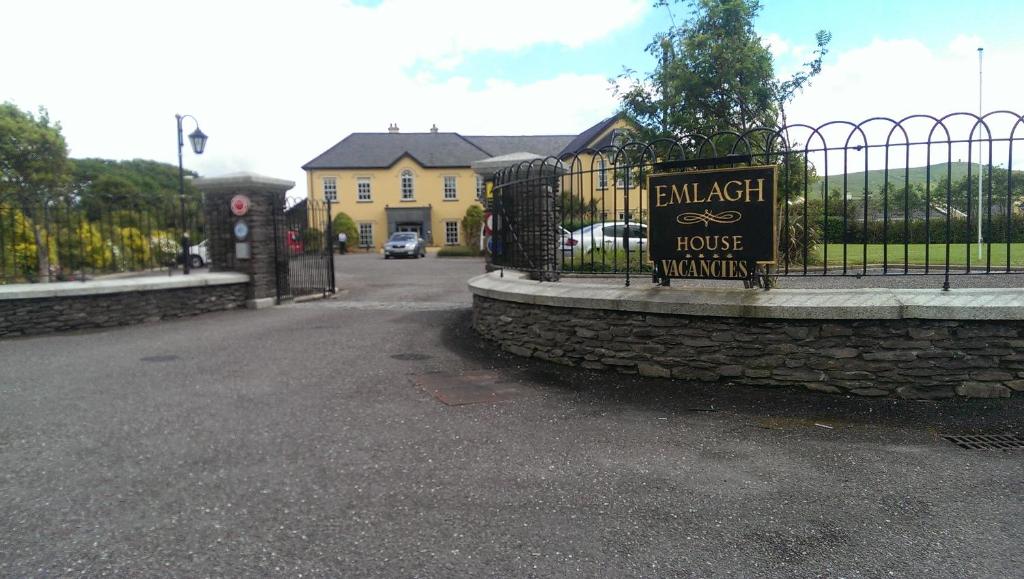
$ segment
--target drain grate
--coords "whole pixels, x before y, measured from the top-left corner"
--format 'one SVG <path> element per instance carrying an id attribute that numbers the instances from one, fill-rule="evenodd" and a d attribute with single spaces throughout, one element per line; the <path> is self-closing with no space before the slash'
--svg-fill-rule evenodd
<path id="1" fill-rule="evenodd" d="M 1024 440 L 1015 435 L 1007 434 L 999 435 L 943 435 L 942 437 L 962 448 L 971 450 L 990 449 L 1003 450 L 1024 449 Z"/>

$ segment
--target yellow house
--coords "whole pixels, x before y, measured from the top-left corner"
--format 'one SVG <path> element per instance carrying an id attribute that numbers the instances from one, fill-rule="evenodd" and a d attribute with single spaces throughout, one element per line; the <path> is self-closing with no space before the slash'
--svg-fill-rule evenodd
<path id="1" fill-rule="evenodd" d="M 618 169 L 613 147 L 620 146 L 628 141 L 627 132 L 631 125 L 623 114 L 619 113 L 603 120 L 576 136 L 559 155 L 568 173 L 562 180 L 561 187 L 563 191 L 570 191 L 582 196 L 584 203 L 592 201 L 602 220 L 622 220 L 625 216 L 625 198 L 628 193 L 631 220 L 640 218 L 640 210 L 646 211 L 646 200 L 642 198 L 642 187 L 646 184 L 640 183 L 635 171 L 627 186 L 626 170 Z"/>
<path id="2" fill-rule="evenodd" d="M 353 133 L 303 166 L 310 199 L 332 201 L 334 210 L 346 213 L 357 223 L 361 247 L 378 248 L 395 231 L 416 231 L 432 246 L 463 244 L 461 222 L 468 207 L 483 198 L 484 180 L 471 169 L 472 162 L 515 153 L 528 152 L 538 156 L 568 158 L 578 151 L 610 144 L 625 123 L 617 114 L 577 135 L 494 136 L 466 136 L 452 132 L 439 132 L 435 126 L 428 133 L 403 133 L 393 124 L 386 133 Z M 612 196 L 614 171 L 609 162 L 604 174 L 603 189 L 595 189 L 593 194 L 607 209 L 620 205 L 602 197 Z M 590 171 L 589 155 L 580 155 L 584 171 Z"/>

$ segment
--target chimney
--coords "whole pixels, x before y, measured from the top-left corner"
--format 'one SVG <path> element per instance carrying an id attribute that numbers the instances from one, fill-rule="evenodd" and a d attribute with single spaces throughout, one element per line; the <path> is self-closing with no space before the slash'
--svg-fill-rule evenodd
<path id="1" fill-rule="evenodd" d="M 395 134 L 399 133 L 399 128 L 397 124 L 393 123 L 389 125 L 388 129 L 388 133 L 391 134 Z"/>
<path id="2" fill-rule="evenodd" d="M 430 130 L 431 133 L 436 134 L 438 133 L 438 129 L 435 122 L 435 124 L 433 124 Z"/>

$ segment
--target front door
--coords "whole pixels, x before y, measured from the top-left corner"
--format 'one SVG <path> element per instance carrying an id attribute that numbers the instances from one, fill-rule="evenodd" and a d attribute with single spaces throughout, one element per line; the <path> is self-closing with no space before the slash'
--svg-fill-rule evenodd
<path id="1" fill-rule="evenodd" d="M 413 232 L 417 234 L 417 236 L 421 236 L 421 224 L 415 223 L 402 223 L 397 225 L 397 232 Z"/>

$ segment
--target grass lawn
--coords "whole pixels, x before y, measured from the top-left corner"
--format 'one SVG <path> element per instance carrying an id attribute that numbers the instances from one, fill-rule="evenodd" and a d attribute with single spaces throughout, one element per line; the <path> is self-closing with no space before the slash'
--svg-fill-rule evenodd
<path id="1" fill-rule="evenodd" d="M 925 266 L 925 248 L 929 251 L 928 262 L 930 266 L 945 266 L 946 245 L 942 244 L 909 244 L 908 261 L 910 266 Z M 864 262 L 863 258 L 864 244 L 847 244 L 847 266 L 861 266 Z M 963 244 L 950 245 L 950 266 L 966 266 L 967 245 Z M 1006 244 L 1002 243 L 992 245 L 992 269 L 1005 268 L 1006 262 Z M 902 267 L 904 263 L 904 246 L 900 244 L 888 244 L 888 264 Z M 828 248 L 828 266 L 843 266 L 843 244 L 829 243 Z M 867 244 L 867 261 L 869 265 L 880 265 L 884 262 L 883 255 L 883 244 Z M 1013 243 L 1011 246 L 1010 261 L 1011 266 L 1024 267 L 1024 243 Z M 978 259 L 977 246 L 973 243 L 970 247 L 971 265 L 972 269 L 985 267 L 987 256 L 987 245 L 982 245 L 981 259 Z M 815 251 L 817 264 L 823 263 L 824 253 L 824 245 L 819 245 Z"/>
<path id="2" fill-rule="evenodd" d="M 596 251 L 586 254 L 578 252 L 571 254 L 564 252 L 561 263 L 563 272 L 594 273 L 624 273 L 627 269 L 627 257 L 625 251 L 619 250 L 617 251 Z M 653 270 L 646 251 L 642 254 L 638 251 L 631 251 L 629 257 L 628 271 L 635 273 L 648 273 Z"/>

